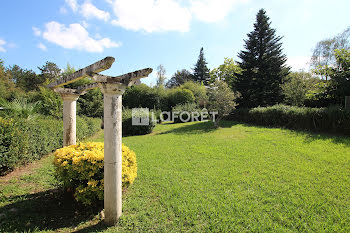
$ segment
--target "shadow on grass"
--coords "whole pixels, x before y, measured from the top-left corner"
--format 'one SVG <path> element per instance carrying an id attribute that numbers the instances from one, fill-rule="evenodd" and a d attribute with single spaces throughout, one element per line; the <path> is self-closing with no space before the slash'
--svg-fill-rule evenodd
<path id="1" fill-rule="evenodd" d="M 342 144 L 345 146 L 350 147 L 350 137 L 342 134 L 333 133 L 317 132 L 302 130 L 283 128 L 285 127 L 278 127 L 264 126 L 234 121 L 220 121 L 220 128 L 230 128 L 236 125 L 242 125 L 246 127 L 253 127 L 261 129 L 275 129 L 277 128 L 287 130 L 295 134 L 304 138 L 304 143 L 311 143 L 318 140 L 330 140 L 336 144 Z M 212 122 L 208 121 L 209 122 L 199 122 L 192 124 L 181 123 L 177 123 L 180 127 L 158 133 L 159 134 L 166 134 L 170 133 L 179 134 L 198 134 L 211 132 L 217 130 Z"/>
<path id="2" fill-rule="evenodd" d="M 273 126 L 265 126 L 249 123 L 242 122 L 228 121 L 224 121 L 225 123 L 230 122 L 232 126 L 238 124 L 248 127 L 253 127 L 261 129 L 280 129 L 287 130 L 294 133 L 295 134 L 304 138 L 304 142 L 307 143 L 311 143 L 318 140 L 331 140 L 333 143 L 338 144 L 342 144 L 345 146 L 350 147 L 350 135 L 346 135 L 334 132 L 329 133 L 325 132 L 317 132 L 308 130 L 296 129 L 292 129 L 283 127 Z"/>
<path id="3" fill-rule="evenodd" d="M 177 123 L 175 124 L 180 126 L 180 127 L 158 133 L 159 134 L 167 134 L 171 133 L 178 134 L 198 134 L 211 132 L 216 130 L 219 128 L 215 128 L 213 122 L 209 121 L 205 121 L 207 122 L 198 122 L 193 124 L 181 123 Z M 239 123 L 231 121 L 221 121 L 220 123 L 220 127 L 223 128 L 229 128 Z"/>
<path id="4" fill-rule="evenodd" d="M 80 224 L 94 219 L 97 214 L 103 209 L 103 203 L 99 203 L 92 207 L 85 207 L 78 203 L 69 195 L 60 190 L 52 189 L 52 190 L 19 196 L 11 197 L 6 199 L 12 203 L 0 208 L 0 232 L 16 232 L 46 230 L 56 230 L 62 228 L 74 228 Z M 107 228 L 102 222 L 97 220 L 97 224 L 80 230 L 79 232 L 83 232 Z"/>
<path id="5" fill-rule="evenodd" d="M 345 146 L 350 147 L 350 137 L 338 134 L 320 133 L 316 133 L 304 131 L 297 131 L 293 130 L 299 135 L 304 136 L 305 140 L 303 140 L 307 143 L 310 143 L 317 140 L 331 140 L 333 143 L 338 144 L 342 144 Z"/>

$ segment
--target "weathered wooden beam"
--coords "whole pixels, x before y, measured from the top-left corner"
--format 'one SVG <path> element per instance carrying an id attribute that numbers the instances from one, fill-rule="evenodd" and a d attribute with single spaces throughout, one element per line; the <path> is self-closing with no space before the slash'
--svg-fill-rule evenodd
<path id="1" fill-rule="evenodd" d="M 86 94 L 87 91 L 98 87 L 98 84 L 96 83 L 90 83 L 92 84 L 88 84 L 80 86 L 79 85 L 76 89 L 66 88 L 54 88 L 54 91 L 60 94 L 73 94 L 82 95 Z"/>
<path id="2" fill-rule="evenodd" d="M 62 86 L 73 82 L 83 78 L 86 77 L 91 77 L 96 73 L 103 71 L 110 68 L 116 59 L 112 57 L 107 57 L 97 62 L 77 71 L 72 74 L 69 75 L 49 84 L 48 87 L 51 88 L 61 87 Z"/>
<path id="3" fill-rule="evenodd" d="M 63 94 L 71 94 L 78 95 L 80 94 L 78 90 L 77 89 L 63 88 L 54 88 L 54 90 L 56 93 Z"/>
<path id="4" fill-rule="evenodd" d="M 105 83 L 114 81 L 112 82 L 120 82 L 120 79 L 116 77 L 106 75 L 98 74 L 94 74 L 93 77 L 94 81 L 99 82 L 103 82 Z"/>
<path id="5" fill-rule="evenodd" d="M 151 68 L 147 68 L 142 70 L 136 71 L 122 75 L 122 77 L 121 78 L 124 84 L 129 86 L 133 85 L 139 80 L 142 78 L 148 77 L 149 74 L 152 73 L 153 69 Z"/>
<path id="6" fill-rule="evenodd" d="M 85 93 L 87 91 L 98 87 L 98 84 L 96 83 L 90 83 L 92 84 L 88 84 L 80 86 L 77 87 L 77 91 L 80 93 Z"/>
<path id="7" fill-rule="evenodd" d="M 128 86 L 133 84 L 136 81 L 140 79 L 148 76 L 153 70 L 152 68 L 147 68 L 145 69 L 144 69 L 132 72 L 118 76 L 113 77 L 111 76 L 104 75 L 98 74 L 93 75 L 93 78 L 96 82 L 101 83 L 118 83 L 123 84 Z"/>

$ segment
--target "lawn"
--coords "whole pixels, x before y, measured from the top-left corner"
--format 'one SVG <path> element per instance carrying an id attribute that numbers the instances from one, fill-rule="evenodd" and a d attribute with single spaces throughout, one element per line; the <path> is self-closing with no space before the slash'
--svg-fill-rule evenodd
<path id="1" fill-rule="evenodd" d="M 101 221 L 101 206 L 85 208 L 73 202 L 58 189 L 60 183 L 55 179 L 51 156 L 44 158 L 29 174 L 19 175 L 7 180 L 1 179 L 0 208 L 0 231 L 69 231 L 144 232 L 148 231 L 167 232 L 267 232 L 350 232 L 350 138 L 300 132 L 274 128 L 265 128 L 225 121 L 220 129 L 213 129 L 208 121 L 200 123 L 172 124 L 158 125 L 151 135 L 127 137 L 123 138 L 123 142 L 137 153 L 138 177 L 133 185 L 123 193 L 123 215 L 116 227 L 107 228 Z M 103 134 L 100 134 L 94 141 L 103 141 Z"/>

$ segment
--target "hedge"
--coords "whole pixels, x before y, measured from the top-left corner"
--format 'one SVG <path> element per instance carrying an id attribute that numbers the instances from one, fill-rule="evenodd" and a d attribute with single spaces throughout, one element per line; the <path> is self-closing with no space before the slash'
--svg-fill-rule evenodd
<path id="1" fill-rule="evenodd" d="M 12 119 L 0 118 L 0 175 L 3 175 L 11 171 L 16 167 L 38 159 L 62 146 L 63 142 L 63 121 L 60 119 L 39 116 L 29 120 L 21 119 Z M 77 137 L 79 141 L 94 134 L 100 129 L 100 124 L 101 120 L 97 118 L 77 117 Z"/>
<path id="2" fill-rule="evenodd" d="M 139 116 L 143 118 L 144 117 L 148 117 L 149 121 L 149 125 L 133 125 L 132 118 L 132 110 L 130 109 L 124 109 L 122 115 L 122 135 L 124 136 L 143 135 L 151 133 L 156 123 L 153 121 L 156 119 L 152 119 L 152 116 L 151 111 L 148 116 L 140 112 Z"/>
<path id="3" fill-rule="evenodd" d="M 189 82 L 180 87 L 170 89 L 160 88 L 152 88 L 144 84 L 128 87 L 125 92 L 123 96 L 123 106 L 129 109 L 136 108 L 143 108 L 156 109 L 164 111 L 171 111 L 172 107 L 173 107 L 179 104 L 190 103 L 195 102 L 204 104 L 205 100 L 205 87 L 195 83 Z"/>
<path id="4" fill-rule="evenodd" d="M 350 134 L 350 110 L 345 110 L 340 107 L 319 108 L 299 107 L 283 105 L 276 105 L 269 107 L 259 107 L 251 109 L 240 108 L 233 111 L 225 120 L 232 120 L 255 124 L 264 126 L 281 127 L 299 130 L 305 130 L 317 132 L 326 132 L 333 133 Z"/>

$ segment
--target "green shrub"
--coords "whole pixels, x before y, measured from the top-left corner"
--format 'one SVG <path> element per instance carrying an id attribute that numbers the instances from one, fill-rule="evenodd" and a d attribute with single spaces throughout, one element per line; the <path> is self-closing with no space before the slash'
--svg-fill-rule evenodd
<path id="1" fill-rule="evenodd" d="M 192 92 L 195 98 L 195 101 L 199 106 L 204 107 L 208 101 L 207 91 L 205 86 L 204 85 L 197 82 L 189 81 L 188 81 L 181 85 L 181 88 L 189 90 Z"/>
<path id="2" fill-rule="evenodd" d="M 63 102 L 61 96 L 57 93 L 50 89 L 44 87 L 40 87 L 40 91 L 36 92 L 34 98 L 33 96 L 33 101 L 37 101 L 41 104 L 38 105 L 38 112 L 41 114 L 48 116 L 52 116 L 58 119 L 62 116 L 62 106 Z"/>
<path id="3" fill-rule="evenodd" d="M 2 100 L 2 102 L 0 102 L 0 105 L 4 108 L 1 112 L 1 116 L 4 116 L 16 118 L 23 118 L 28 119 L 34 117 L 38 111 L 38 106 L 41 104 L 38 102 L 33 103 L 29 102 L 27 98 L 16 98 L 9 102 Z"/>
<path id="4" fill-rule="evenodd" d="M 166 89 L 163 87 L 150 87 L 144 84 L 133 86 L 127 88 L 123 96 L 123 106 L 130 109 L 135 108 L 144 108 L 155 109 L 165 111 L 171 111 L 172 108 L 178 104 L 191 103 L 195 102 L 203 107 L 207 101 L 206 90 L 204 86 L 193 82 L 188 82 L 180 87 L 170 89 Z"/>
<path id="5" fill-rule="evenodd" d="M 292 129 L 305 130 L 319 132 L 321 131 L 326 132 L 350 134 L 350 110 L 345 110 L 337 106 L 326 108 L 317 108 L 299 107 L 283 105 L 275 105 L 270 107 L 260 107 L 249 109 L 242 108 L 234 110 L 230 116 L 225 119 L 230 120 L 235 120 L 264 126 L 281 127 Z"/>
<path id="6" fill-rule="evenodd" d="M 151 111 L 150 109 L 150 114 L 153 114 L 152 118 L 153 116 L 153 119 L 152 120 L 156 122 L 154 123 L 161 123 L 162 121 L 161 116 L 162 110 L 158 109 L 160 110 L 153 109 Z"/>
<path id="7" fill-rule="evenodd" d="M 129 108 L 141 108 L 139 107 L 152 109 L 155 108 L 159 108 L 157 101 L 159 98 L 156 93 L 154 89 L 144 84 L 128 87 L 123 95 L 123 106 Z"/>
<path id="8" fill-rule="evenodd" d="M 80 116 L 82 115 L 95 118 L 102 118 L 104 113 L 103 95 L 100 89 L 96 88 L 87 92 L 86 94 L 80 96 L 77 102 L 77 112 Z"/>
<path id="9" fill-rule="evenodd" d="M 91 136 L 101 129 L 101 119 L 99 118 L 91 118 L 84 116 L 80 116 L 82 117 L 77 117 L 77 135 L 76 135 L 78 140 L 81 141 Z"/>
<path id="10" fill-rule="evenodd" d="M 172 110 L 173 113 L 179 113 L 176 115 L 178 116 L 173 119 L 174 121 L 174 123 L 189 122 L 196 119 L 194 119 L 192 118 L 192 114 L 195 113 L 200 113 L 201 111 L 197 104 L 193 103 L 185 103 L 183 104 L 179 104 L 175 106 Z M 182 121 L 182 120 L 180 117 L 183 112 L 184 114 L 182 118 L 185 120 L 189 117 L 188 114 L 191 114 L 190 120 L 186 121 Z"/>
<path id="11" fill-rule="evenodd" d="M 63 123 L 62 119 L 57 119 L 50 117 L 37 117 L 28 120 L 20 118 L 11 119 L 0 118 L 0 176 L 12 170 L 16 167 L 35 160 L 39 159 L 43 156 L 62 146 L 63 142 Z M 77 117 L 77 136 L 78 140 L 82 140 L 96 133 L 100 128 L 101 119 L 96 119 L 84 117 Z"/>
<path id="12" fill-rule="evenodd" d="M 20 123 L 16 122 L 12 119 L 5 119 L 0 117 L 0 174 L 4 174 L 4 173 L 12 168 L 17 164 L 19 160 L 23 159 L 23 155 L 25 155 L 27 150 L 26 146 L 22 142 L 23 137 L 21 138 L 22 135 L 20 131 Z"/>
<path id="13" fill-rule="evenodd" d="M 170 108 L 171 109 L 177 105 L 182 104 L 195 102 L 195 98 L 194 95 L 191 90 L 179 88 L 177 88 L 169 90 L 168 97 L 168 104 Z"/>
<path id="14" fill-rule="evenodd" d="M 63 182 L 66 189 L 72 191 L 76 200 L 81 202 L 86 205 L 89 205 L 99 200 L 103 200 L 104 194 L 104 143 L 91 143 L 81 143 L 56 150 L 54 162 L 58 176 Z M 122 182 L 124 187 L 133 183 L 137 175 L 137 166 L 135 153 L 126 146 L 122 144 Z"/>
<path id="15" fill-rule="evenodd" d="M 53 118 L 47 118 L 39 117 L 34 120 L 29 120 L 31 121 L 24 122 L 22 130 L 25 135 L 28 135 L 28 145 L 29 149 L 28 154 L 30 154 L 30 158 L 22 162 L 28 162 L 39 159 L 43 156 L 51 152 L 55 149 L 61 147 L 63 143 L 63 124 L 62 120 L 58 120 Z"/>
<path id="16" fill-rule="evenodd" d="M 141 117 L 148 117 L 149 119 L 149 124 L 147 125 L 133 125 L 132 122 L 132 110 L 128 109 L 124 109 L 122 115 L 122 135 L 125 136 L 139 135 L 143 135 L 151 133 L 154 127 L 155 127 L 155 123 L 152 118 L 152 114 L 147 115 L 143 115 L 141 112 L 139 115 Z"/>

